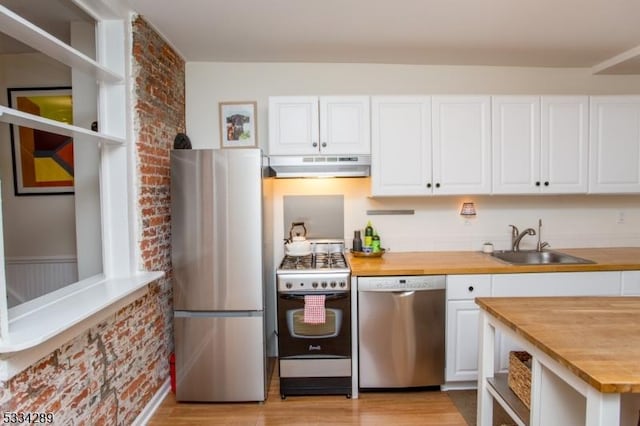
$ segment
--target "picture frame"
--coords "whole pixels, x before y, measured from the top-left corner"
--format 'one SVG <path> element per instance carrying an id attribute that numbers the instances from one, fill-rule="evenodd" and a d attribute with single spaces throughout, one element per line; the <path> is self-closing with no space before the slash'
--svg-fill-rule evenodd
<path id="1" fill-rule="evenodd" d="M 15 196 L 40 195 L 58 195 L 74 193 L 74 169 L 73 138 L 66 136 L 18 125 L 10 124 L 10 134 L 11 138 L 14 190 Z M 7 88 L 7 95 L 9 107 L 20 111 L 69 124 L 73 123 L 72 96 L 71 87 L 39 87 L 37 88 Z"/>
<path id="2" fill-rule="evenodd" d="M 253 101 L 230 101 L 226 102 L 219 102 L 219 111 L 220 139 L 222 148 L 238 148 L 257 147 L 257 117 L 256 113 L 257 109 L 257 102 Z"/>

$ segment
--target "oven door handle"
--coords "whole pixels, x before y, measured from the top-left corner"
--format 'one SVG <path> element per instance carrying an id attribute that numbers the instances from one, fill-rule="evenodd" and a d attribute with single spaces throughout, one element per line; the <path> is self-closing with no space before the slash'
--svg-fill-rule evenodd
<path id="1" fill-rule="evenodd" d="M 325 294 L 326 298 L 324 299 L 327 301 L 331 301 L 343 299 L 347 298 L 350 294 L 347 292 L 345 293 L 339 293 Z M 279 298 L 280 297 L 287 300 L 304 300 L 305 295 L 289 294 L 280 294 Z"/>

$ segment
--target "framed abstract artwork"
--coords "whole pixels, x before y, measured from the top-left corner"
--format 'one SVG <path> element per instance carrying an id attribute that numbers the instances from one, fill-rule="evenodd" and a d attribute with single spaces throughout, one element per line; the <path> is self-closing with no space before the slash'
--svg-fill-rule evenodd
<path id="1" fill-rule="evenodd" d="M 221 140 L 221 148 L 253 147 L 257 146 L 256 123 L 256 102 L 219 102 Z"/>
<path id="2" fill-rule="evenodd" d="M 15 194 L 19 196 L 24 195 L 45 195 L 74 194 L 74 169 L 73 138 L 66 136 L 12 124 L 10 128 L 11 135 L 14 184 Z M 51 88 L 7 88 L 9 107 L 27 113 L 49 119 L 63 122 L 72 125 L 73 117 L 71 87 L 53 87 Z"/>

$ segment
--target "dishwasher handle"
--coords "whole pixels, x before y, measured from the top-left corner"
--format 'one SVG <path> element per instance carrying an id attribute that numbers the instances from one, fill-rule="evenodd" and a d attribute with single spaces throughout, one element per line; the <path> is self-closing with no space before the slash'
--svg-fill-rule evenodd
<path id="1" fill-rule="evenodd" d="M 391 293 L 399 297 L 409 297 L 415 295 L 416 291 L 417 290 L 406 290 L 402 291 L 394 291 Z"/>
<path id="2" fill-rule="evenodd" d="M 405 292 L 445 290 L 446 278 L 445 276 L 426 275 L 428 276 L 399 276 L 377 277 L 359 277 L 357 281 L 358 292 L 384 292 L 401 293 Z"/>

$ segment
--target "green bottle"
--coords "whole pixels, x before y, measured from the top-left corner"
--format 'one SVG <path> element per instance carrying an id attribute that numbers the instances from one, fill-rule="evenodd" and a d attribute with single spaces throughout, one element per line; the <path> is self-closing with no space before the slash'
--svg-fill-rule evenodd
<path id="1" fill-rule="evenodd" d="M 372 237 L 372 252 L 374 253 L 381 252 L 380 239 L 378 235 L 375 231 Z"/>
<path id="2" fill-rule="evenodd" d="M 364 246 L 366 247 L 370 247 L 372 246 L 373 228 L 370 221 L 369 220 L 365 229 Z"/>

